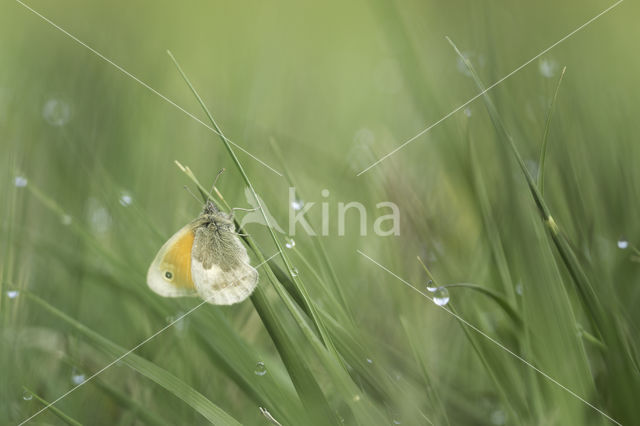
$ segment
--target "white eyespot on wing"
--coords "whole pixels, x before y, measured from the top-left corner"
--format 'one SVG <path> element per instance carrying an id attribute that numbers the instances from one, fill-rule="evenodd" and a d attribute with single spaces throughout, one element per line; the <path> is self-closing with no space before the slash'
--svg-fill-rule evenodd
<path id="1" fill-rule="evenodd" d="M 202 263 L 195 259 L 192 260 L 192 276 L 199 296 L 204 300 L 209 303 L 217 305 L 231 305 L 242 301 L 249 297 L 257 285 L 258 281 L 258 271 L 248 263 L 248 255 L 247 259 L 242 261 L 238 267 L 228 271 L 223 271 L 218 265 L 214 264 L 209 269 L 205 269 Z"/>
<path id="2" fill-rule="evenodd" d="M 178 231 L 162 246 L 148 270 L 147 277 L 147 284 L 154 292 L 164 297 L 192 297 L 198 295 L 192 280 L 191 273 L 191 249 L 194 237 L 193 228 L 193 223 L 185 226 Z"/>

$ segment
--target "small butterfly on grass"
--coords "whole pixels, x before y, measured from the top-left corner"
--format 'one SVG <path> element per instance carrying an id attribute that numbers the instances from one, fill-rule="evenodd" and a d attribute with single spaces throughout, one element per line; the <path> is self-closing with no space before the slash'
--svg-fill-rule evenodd
<path id="1" fill-rule="evenodd" d="M 232 209 L 230 214 L 221 211 L 208 199 L 201 214 L 194 220 L 179 230 L 160 248 L 147 273 L 147 284 L 156 293 L 165 297 L 181 297 L 198 296 L 209 303 L 219 305 L 231 305 L 245 300 L 254 290 L 258 282 L 258 271 L 250 265 L 247 251 L 235 229 L 233 211 L 242 209 Z"/>

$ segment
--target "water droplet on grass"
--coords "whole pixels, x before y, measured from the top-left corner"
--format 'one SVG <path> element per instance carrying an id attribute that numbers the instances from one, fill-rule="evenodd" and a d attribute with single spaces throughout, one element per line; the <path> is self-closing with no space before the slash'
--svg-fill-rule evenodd
<path id="1" fill-rule="evenodd" d="M 476 69 L 484 67 L 485 61 L 484 57 L 473 52 L 462 52 L 462 56 L 470 62 Z M 471 78 L 472 74 L 468 68 L 464 60 L 458 56 L 457 59 L 457 67 L 458 71 L 467 76 Z"/>
<path id="2" fill-rule="evenodd" d="M 45 120 L 48 123 L 53 126 L 59 127 L 63 126 L 68 122 L 71 117 L 71 108 L 68 103 L 57 99 L 50 99 L 44 105 L 42 113 Z"/>
<path id="3" fill-rule="evenodd" d="M 73 384 L 78 385 L 82 384 L 84 382 L 86 378 L 84 374 L 79 371 L 74 367 L 72 371 L 71 380 Z"/>
<path id="4" fill-rule="evenodd" d="M 515 292 L 519 295 L 522 295 L 523 293 L 523 287 L 522 283 L 517 283 L 515 288 Z"/>
<path id="5" fill-rule="evenodd" d="M 492 424 L 497 425 L 503 425 L 506 423 L 507 417 L 505 412 L 499 409 L 494 411 L 493 411 L 490 416 L 490 420 Z"/>
<path id="6" fill-rule="evenodd" d="M 436 291 L 437 289 L 438 288 L 434 285 L 433 280 L 429 280 L 426 284 L 426 289 L 428 292 L 432 292 L 432 293 Z"/>
<path id="7" fill-rule="evenodd" d="M 122 192 L 119 200 L 120 204 L 125 207 L 131 205 L 133 201 L 133 199 L 131 195 L 128 192 L 124 191 L 126 192 Z"/>
<path id="8" fill-rule="evenodd" d="M 19 291 L 15 290 L 10 290 L 6 292 L 8 298 L 13 299 L 17 298 L 19 295 Z"/>
<path id="9" fill-rule="evenodd" d="M 367 363 L 372 364 L 373 362 L 373 360 L 369 358 L 366 359 Z"/>
<path id="10" fill-rule="evenodd" d="M 291 271 L 291 275 L 294 277 L 298 276 L 299 274 L 299 272 L 297 268 L 296 267 L 292 267 Z"/>
<path id="11" fill-rule="evenodd" d="M 28 182 L 27 178 L 26 178 L 22 176 L 16 176 L 14 180 L 14 185 L 17 187 L 26 187 Z"/>
<path id="12" fill-rule="evenodd" d="M 286 242 L 285 246 L 290 249 L 294 247 L 295 247 L 296 244 L 294 239 L 290 239 Z"/>
<path id="13" fill-rule="evenodd" d="M 23 393 L 23 400 L 28 401 L 32 400 L 33 398 L 33 394 L 30 392 L 26 390 Z"/>
<path id="14" fill-rule="evenodd" d="M 618 248 L 623 249 L 627 249 L 629 245 L 628 241 L 623 239 L 620 239 L 617 243 Z"/>
<path id="15" fill-rule="evenodd" d="M 257 363 L 255 368 L 254 373 L 259 376 L 264 376 L 267 372 L 264 362 L 259 362 Z"/>
<path id="16" fill-rule="evenodd" d="M 548 58 L 540 59 L 539 66 L 539 71 L 545 78 L 550 78 L 554 76 L 558 67 L 556 62 Z"/>
<path id="17" fill-rule="evenodd" d="M 433 301 L 436 305 L 443 306 L 447 305 L 450 299 L 448 290 L 444 287 L 438 287 L 434 293 L 433 297 Z"/>
<path id="18" fill-rule="evenodd" d="M 88 202 L 88 218 L 92 228 L 94 232 L 102 234 L 107 232 L 111 226 L 112 220 L 110 215 L 106 208 L 95 198 L 90 198 Z"/>

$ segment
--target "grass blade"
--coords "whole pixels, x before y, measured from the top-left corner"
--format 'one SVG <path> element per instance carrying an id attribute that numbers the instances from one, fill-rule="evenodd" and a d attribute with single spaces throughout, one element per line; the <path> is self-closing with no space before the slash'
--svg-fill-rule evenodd
<path id="1" fill-rule="evenodd" d="M 131 352 L 121 360 L 132 368 L 164 388 L 185 402 L 209 421 L 217 425 L 241 425 L 235 419 L 196 390 L 172 374 L 149 361 Z M 128 351 L 114 343 L 52 306 L 42 299 L 29 292 L 25 291 L 26 296 L 55 316 L 66 322 L 110 356 L 118 357 Z"/>
<path id="2" fill-rule="evenodd" d="M 54 406 L 49 406 L 49 410 L 62 420 L 65 423 L 71 426 L 81 426 L 82 424 L 66 414 L 56 407 Z M 46 407 L 50 404 L 50 403 L 25 386 L 23 386 L 24 390 L 34 397 Z"/>
<path id="3" fill-rule="evenodd" d="M 549 132 L 550 130 L 550 125 L 556 101 L 563 78 L 566 71 L 566 67 L 563 67 L 562 71 L 557 83 L 552 100 L 550 104 L 546 119 L 539 162 L 538 181 L 537 185 L 541 194 L 544 194 L 544 174 Z"/>

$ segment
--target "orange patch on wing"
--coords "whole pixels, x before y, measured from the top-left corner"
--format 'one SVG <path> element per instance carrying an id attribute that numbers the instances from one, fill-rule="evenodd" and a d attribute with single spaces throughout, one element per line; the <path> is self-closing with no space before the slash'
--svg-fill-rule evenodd
<path id="1" fill-rule="evenodd" d="M 191 253 L 195 235 L 194 230 L 189 230 L 179 237 L 167 250 L 162 261 L 163 274 L 165 268 L 173 274 L 173 278 L 170 283 L 178 287 L 191 289 L 195 289 L 191 274 Z"/>

